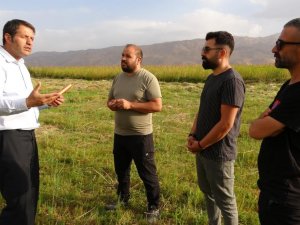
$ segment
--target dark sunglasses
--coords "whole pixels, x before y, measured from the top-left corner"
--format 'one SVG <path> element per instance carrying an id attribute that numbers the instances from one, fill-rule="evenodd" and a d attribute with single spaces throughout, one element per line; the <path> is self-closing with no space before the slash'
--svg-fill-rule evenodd
<path id="1" fill-rule="evenodd" d="M 206 46 L 202 48 L 202 52 L 205 53 L 207 53 L 212 50 L 219 50 L 223 49 L 219 47 L 220 48 L 211 48 L 207 46 Z"/>
<path id="2" fill-rule="evenodd" d="M 276 42 L 276 47 L 278 51 L 282 49 L 284 46 L 285 45 L 300 45 L 300 42 L 290 42 L 284 41 L 280 39 L 279 38 Z"/>

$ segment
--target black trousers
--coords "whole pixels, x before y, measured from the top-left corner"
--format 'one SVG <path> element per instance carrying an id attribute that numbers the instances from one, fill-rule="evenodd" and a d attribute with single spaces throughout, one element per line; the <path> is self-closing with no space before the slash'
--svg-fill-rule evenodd
<path id="1" fill-rule="evenodd" d="M 120 197 L 122 201 L 128 201 L 130 194 L 130 172 L 132 160 L 133 160 L 136 166 L 138 173 L 144 184 L 146 191 L 147 199 L 148 203 L 148 207 L 159 207 L 160 189 L 154 157 L 154 149 L 153 134 L 145 135 L 123 136 L 115 134 L 114 137 L 114 159 L 115 171 L 117 175 L 118 181 L 118 188 L 117 192 Z"/>
<path id="2" fill-rule="evenodd" d="M 259 198 L 258 207 L 259 205 L 259 216 L 260 224 L 263 225 L 300 225 L 300 207 L 294 207 L 290 206 L 286 203 L 283 203 L 277 200 L 272 197 L 267 193 L 265 193 L 261 192 Z"/>
<path id="3" fill-rule="evenodd" d="M 0 216 L 0 225 L 34 225 L 35 217 L 37 209 L 38 196 L 39 192 L 39 174 L 38 151 L 34 131 L 14 130 L 7 130 L 3 131 L 0 131 L 0 190 L 3 197 L 6 202 L 6 205 L 3 209 Z"/>

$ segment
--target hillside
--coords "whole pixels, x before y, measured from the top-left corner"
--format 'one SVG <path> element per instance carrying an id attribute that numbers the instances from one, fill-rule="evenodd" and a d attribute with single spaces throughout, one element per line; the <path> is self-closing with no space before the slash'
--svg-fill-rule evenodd
<path id="1" fill-rule="evenodd" d="M 89 66 L 114 65 L 119 64 L 122 50 L 124 46 L 115 46 L 106 48 L 63 52 L 36 52 L 26 58 L 27 65 L 32 66 Z M 193 40 L 189 40 L 169 42 L 141 46 L 144 53 L 144 64 L 149 65 L 176 65 L 197 64 L 201 64 L 201 49 L 204 43 L 204 39 L 195 39 Z M 271 50 L 279 34 L 277 34 L 265 37 L 258 37 L 254 38 L 250 37 L 235 37 L 235 49 L 232 56 L 231 61 L 232 64 L 269 64 L 274 62 L 274 58 Z"/>

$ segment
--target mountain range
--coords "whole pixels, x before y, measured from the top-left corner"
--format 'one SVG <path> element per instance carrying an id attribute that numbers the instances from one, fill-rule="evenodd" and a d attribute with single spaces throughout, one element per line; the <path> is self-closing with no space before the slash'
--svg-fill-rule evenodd
<path id="1" fill-rule="evenodd" d="M 122 51 L 125 46 L 114 46 L 106 48 L 82 50 L 62 52 L 36 52 L 26 58 L 26 64 L 30 66 L 94 66 L 115 65 L 119 65 Z M 205 39 L 194 39 L 192 40 L 174 41 L 141 46 L 144 54 L 143 65 L 178 65 L 201 64 L 201 50 L 205 42 Z M 231 58 L 231 64 L 244 64 L 248 65 L 255 64 L 270 64 L 274 63 L 274 58 L 271 50 L 274 46 L 275 42 L 279 35 L 275 34 L 264 37 L 249 37 L 235 36 L 235 48 Z"/>

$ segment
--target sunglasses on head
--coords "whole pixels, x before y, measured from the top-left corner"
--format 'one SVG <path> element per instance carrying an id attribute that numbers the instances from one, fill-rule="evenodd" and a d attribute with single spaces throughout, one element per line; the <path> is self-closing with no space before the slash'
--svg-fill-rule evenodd
<path id="1" fill-rule="evenodd" d="M 284 46 L 285 45 L 300 45 L 300 42 L 290 42 L 284 41 L 280 39 L 279 38 L 276 42 L 276 46 L 277 50 L 281 50 Z"/>

